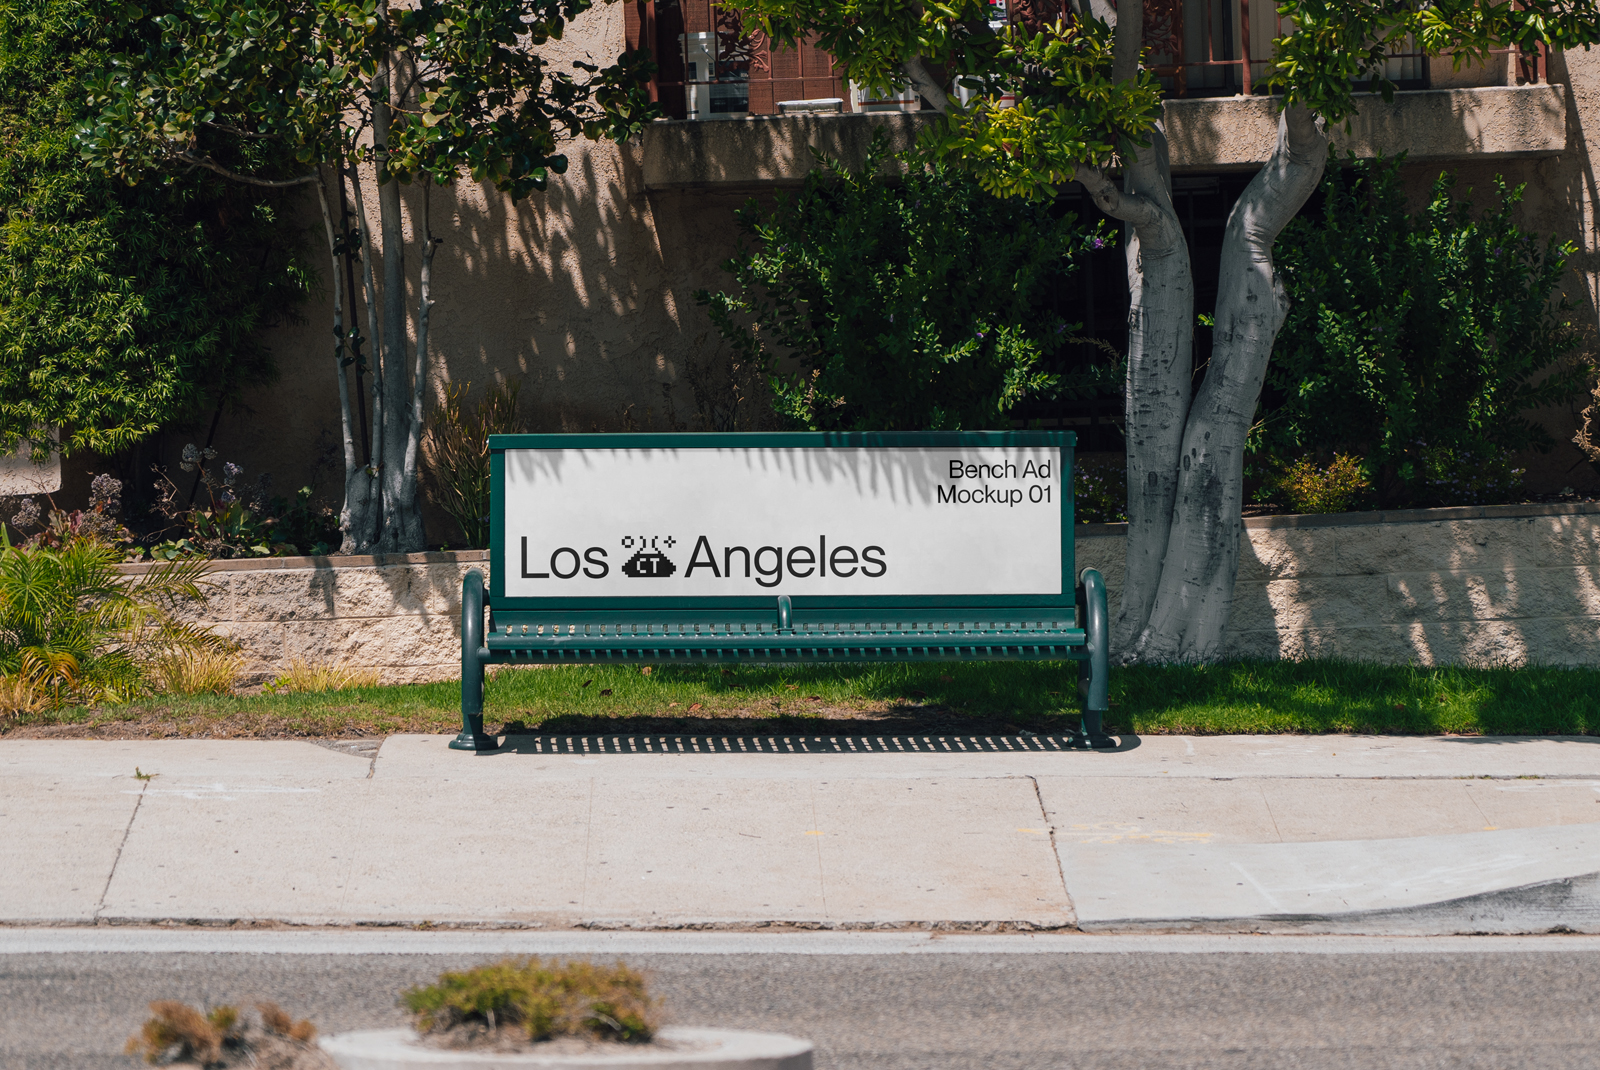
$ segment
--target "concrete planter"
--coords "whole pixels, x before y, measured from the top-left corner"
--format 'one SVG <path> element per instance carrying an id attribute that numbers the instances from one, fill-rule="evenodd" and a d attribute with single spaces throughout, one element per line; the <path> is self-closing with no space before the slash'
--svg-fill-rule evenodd
<path id="1" fill-rule="evenodd" d="M 516 1053 L 453 1051 L 423 1046 L 411 1029 L 369 1030 L 341 1034 L 320 1040 L 320 1045 L 343 1070 L 610 1070 L 812 1070 L 812 1045 L 806 1041 L 778 1034 L 694 1027 L 670 1027 L 660 1030 L 661 1045 L 619 1045 L 613 1050 L 572 1054 Z"/>

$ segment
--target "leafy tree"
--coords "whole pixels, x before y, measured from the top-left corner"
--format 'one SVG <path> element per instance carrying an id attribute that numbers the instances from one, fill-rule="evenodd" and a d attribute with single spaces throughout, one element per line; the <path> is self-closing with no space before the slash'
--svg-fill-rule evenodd
<path id="1" fill-rule="evenodd" d="M 796 373 L 773 376 L 774 408 L 792 424 L 815 430 L 919 430 L 987 427 L 1026 396 L 1094 390 L 1108 380 L 1101 366 L 1078 367 L 1066 376 L 1048 371 L 1042 362 L 1079 338 L 1045 303 L 1083 250 L 1105 246 L 1111 236 L 1066 214 L 1056 217 L 1046 204 L 1007 202 L 988 196 L 966 172 L 943 166 L 909 173 L 903 182 L 889 183 L 878 177 L 888 153 L 880 136 L 860 168 L 851 170 L 832 160 L 768 213 L 753 201 L 737 215 L 740 226 L 756 245 L 726 265 L 739 287 L 737 294 L 697 292 L 720 329 L 756 367 L 771 368 L 777 351 L 799 364 Z"/>
<path id="2" fill-rule="evenodd" d="M 257 341 L 259 329 L 291 313 L 310 287 L 311 275 L 281 214 L 283 195 L 232 186 L 210 175 L 185 175 L 130 186 L 83 167 L 71 136 L 84 115 L 82 80 L 104 57 L 133 43 L 117 26 L 106 24 L 96 0 L 8 0 L 0 5 L 0 320 L 0 451 L 10 451 L 31 434 L 36 452 L 48 448 L 37 428 L 60 428 L 62 451 L 118 452 L 170 424 L 185 422 L 275 375 L 271 356 Z M 266 173 L 280 164 L 263 145 L 242 146 L 241 160 Z"/>
<path id="3" fill-rule="evenodd" d="M 650 70 L 647 54 L 629 53 L 607 69 L 575 61 L 578 76 L 556 68 L 540 54 L 592 0 L 429 0 L 391 7 L 386 0 L 161 0 L 150 13 L 132 4 L 121 9 L 124 25 L 147 36 L 144 49 L 124 55 L 89 85 L 95 116 L 79 133 L 88 160 L 128 178 L 171 169 L 204 169 L 256 187 L 311 185 L 319 194 L 333 272 L 335 342 L 330 353 L 341 400 L 345 495 L 341 519 L 344 552 L 411 552 L 425 548 L 417 480 L 429 351 L 432 258 L 440 241 L 429 229 L 427 188 L 466 174 L 518 199 L 546 188 L 551 175 L 565 172 L 564 138 L 629 135 L 654 115 L 638 79 Z M 345 238 L 335 232 L 328 190 L 348 180 L 354 197 L 367 317 L 364 331 L 347 322 L 338 261 Z M 408 310 L 400 189 L 415 177 L 425 182 L 421 216 L 415 229 L 421 273 L 416 306 Z M 372 376 L 370 462 L 363 458 L 346 370 L 359 351 L 365 342 L 378 357 Z M 253 141 L 274 145 L 297 161 L 296 174 L 281 179 L 232 165 L 225 154 Z M 376 223 L 364 195 L 363 173 L 377 187 Z"/>
<path id="4" fill-rule="evenodd" d="M 1579 341 L 1569 301 L 1555 294 L 1574 248 L 1517 228 L 1512 217 L 1522 193 L 1496 178 L 1497 204 L 1475 219 L 1469 205 L 1453 196 L 1453 177 L 1440 175 L 1425 209 L 1408 214 L 1398 177 L 1399 161 L 1375 161 L 1328 173 L 1322 218 L 1298 218 L 1283 234 L 1279 256 L 1291 307 L 1278 339 L 1255 441 L 1264 453 L 1286 463 L 1318 447 L 1359 456 L 1384 505 L 1416 500 L 1438 451 L 1481 460 L 1553 441 L 1526 412 L 1573 396 L 1582 386 L 1584 368 L 1559 361 Z"/>
<path id="5" fill-rule="evenodd" d="M 1113 630 L 1113 648 L 1126 660 L 1189 661 L 1216 658 L 1231 609 L 1238 560 L 1246 442 L 1275 338 L 1289 307 L 1271 255 L 1277 236 L 1319 184 L 1327 154 L 1326 124 L 1344 122 L 1360 108 L 1357 90 L 1374 86 L 1389 100 L 1396 88 L 1383 76 L 1386 52 L 1409 37 L 1428 56 L 1454 51 L 1456 63 L 1484 60 L 1493 46 L 1584 48 L 1600 38 L 1600 9 L 1593 0 L 1283 0 L 1277 10 L 1286 34 L 1274 43 L 1266 81 L 1279 95 L 1277 148 L 1231 211 L 1222 252 L 1212 357 L 1197 391 L 1192 388 L 1193 283 L 1185 240 L 1172 204 L 1168 155 L 1155 77 L 1142 63 L 1144 6 L 1132 0 L 1069 0 L 1054 25 L 989 29 L 987 0 L 871 5 L 849 0 L 735 0 L 734 5 L 781 46 L 811 35 L 837 56 L 850 79 L 884 89 L 911 83 L 944 117 L 923 143 L 930 157 L 969 168 L 988 189 L 1000 196 L 1051 197 L 1063 182 L 1078 180 L 1103 212 L 1125 223 L 1131 297 L 1126 402 L 1130 534 L 1124 588 Z"/>

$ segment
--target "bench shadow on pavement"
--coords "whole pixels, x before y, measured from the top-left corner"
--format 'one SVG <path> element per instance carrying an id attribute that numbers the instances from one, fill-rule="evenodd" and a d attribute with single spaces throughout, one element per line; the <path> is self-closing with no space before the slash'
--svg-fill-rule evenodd
<path id="1" fill-rule="evenodd" d="M 894 715 L 871 719 L 799 718 L 556 718 L 533 729 L 513 721 L 500 730 L 501 747 L 485 754 L 741 754 L 964 753 L 1003 753 L 1087 751 L 1064 727 L 1033 731 L 1012 724 L 975 722 L 969 718 Z M 1116 734 L 1117 746 L 1093 753 L 1119 753 L 1137 748 L 1142 740 L 1133 733 Z"/>

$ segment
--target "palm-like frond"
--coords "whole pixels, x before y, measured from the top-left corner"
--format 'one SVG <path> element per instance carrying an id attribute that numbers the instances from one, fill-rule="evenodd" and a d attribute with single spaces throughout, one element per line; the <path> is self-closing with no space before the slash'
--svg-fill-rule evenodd
<path id="1" fill-rule="evenodd" d="M 175 619 L 173 612 L 186 601 L 204 601 L 209 584 L 205 579 L 208 560 L 164 562 L 133 578 L 118 573 L 118 553 L 107 545 L 81 539 L 59 549 L 0 546 L 0 674 L 18 680 L 52 705 L 122 699 L 144 692 L 160 674 L 153 669 L 191 651 L 219 653 L 233 649 L 232 643 L 202 627 Z"/>

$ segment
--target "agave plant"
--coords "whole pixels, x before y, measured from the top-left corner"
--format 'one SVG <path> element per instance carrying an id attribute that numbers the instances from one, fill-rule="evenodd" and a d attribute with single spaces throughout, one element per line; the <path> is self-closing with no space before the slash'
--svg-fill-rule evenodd
<path id="1" fill-rule="evenodd" d="M 47 706 L 126 699 L 147 690 L 155 667 L 178 654 L 227 651 L 229 641 L 175 617 L 175 610 L 186 601 L 204 600 L 204 559 L 177 560 L 152 567 L 139 577 L 118 574 L 119 552 L 110 545 L 91 539 L 74 540 L 58 548 L 16 547 L 0 537 L 0 677 L 9 689 Z"/>

